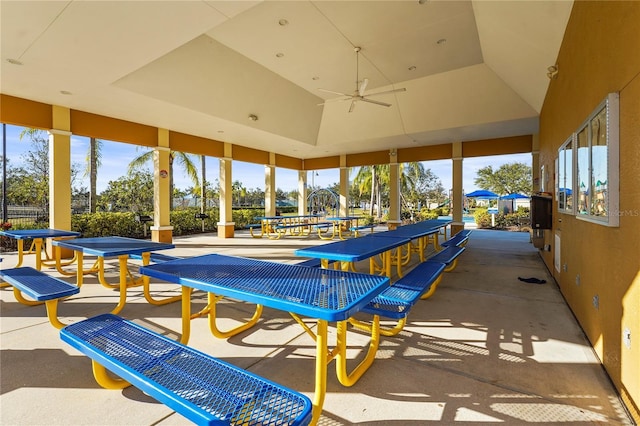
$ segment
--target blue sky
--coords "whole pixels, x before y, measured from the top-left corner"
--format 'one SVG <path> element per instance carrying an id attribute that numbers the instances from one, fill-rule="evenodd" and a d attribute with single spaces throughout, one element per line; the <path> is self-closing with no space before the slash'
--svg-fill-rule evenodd
<path id="1" fill-rule="evenodd" d="M 108 182 L 126 174 L 128 163 L 146 149 L 122 143 L 105 141 L 103 145 L 102 164 L 98 172 L 97 189 L 99 193 L 107 187 Z M 466 193 L 479 189 L 474 184 L 477 170 L 491 164 L 495 169 L 506 163 L 521 162 L 531 165 L 531 154 L 518 154 L 514 155 L 468 158 L 463 162 L 463 185 Z M 241 181 L 246 188 L 264 188 L 264 165 L 234 161 L 233 166 L 233 179 Z M 17 166 L 21 164 L 23 155 L 30 147 L 29 138 L 19 139 L 19 135 L 23 128 L 7 125 L 7 156 L 10 165 Z M 71 161 L 83 171 L 86 166 L 86 158 L 88 150 L 89 138 L 77 136 L 71 136 Z M 451 178 L 452 160 L 436 160 L 422 163 L 439 177 L 445 189 L 450 189 L 452 185 Z M 298 172 L 294 170 L 280 168 L 276 170 L 276 187 L 286 191 L 297 189 Z M 314 176 L 309 173 L 308 183 L 323 187 L 339 182 L 339 169 L 317 170 Z M 219 177 L 219 159 L 208 157 L 206 161 L 207 180 L 213 182 Z M 174 171 L 174 181 L 177 187 L 183 190 L 193 185 L 178 165 Z M 83 186 L 88 187 L 88 178 L 81 177 L 84 181 Z M 200 160 L 194 156 L 194 160 L 199 167 Z"/>

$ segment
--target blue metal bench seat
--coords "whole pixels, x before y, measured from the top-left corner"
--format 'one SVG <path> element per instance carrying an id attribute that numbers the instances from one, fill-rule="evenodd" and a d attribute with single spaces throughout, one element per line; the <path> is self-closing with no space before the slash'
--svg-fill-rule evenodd
<path id="1" fill-rule="evenodd" d="M 457 265 L 458 258 L 465 249 L 464 247 L 454 246 L 449 246 L 438 252 L 432 256 L 428 258 L 428 261 L 440 262 L 446 264 L 445 272 L 449 272 L 453 270 Z"/>
<path id="2" fill-rule="evenodd" d="M 307 223 L 298 223 L 296 224 L 279 224 L 274 226 L 274 230 L 279 230 L 295 228 L 308 228 L 315 224 Z"/>
<path id="3" fill-rule="evenodd" d="M 31 267 L 21 267 L 16 268 L 0 270 L 0 277 L 6 282 L 12 286 L 15 298 L 19 302 L 30 306 L 45 303 L 48 318 L 52 325 L 57 328 L 61 328 L 66 325 L 61 323 L 57 317 L 57 303 L 59 299 L 79 293 L 80 289 L 76 286 L 59 279 L 46 274 Z M 37 302 L 34 302 L 23 297 L 23 293 Z"/>
<path id="4" fill-rule="evenodd" d="M 307 425 L 311 419 L 312 403 L 306 396 L 177 342 L 115 315 L 104 314 L 69 325 L 60 331 L 61 339 L 92 359 L 95 378 L 101 386 L 112 389 L 120 389 L 133 385 L 196 424 Z M 105 368 L 121 378 L 115 380 L 106 374 Z"/>
<path id="5" fill-rule="evenodd" d="M 457 234 L 441 244 L 441 246 L 445 247 L 452 246 L 465 246 L 468 241 L 471 230 L 463 230 L 457 233 Z"/>
<path id="6" fill-rule="evenodd" d="M 177 257 L 163 254 L 155 252 L 151 252 L 150 255 L 150 262 L 156 263 L 160 263 L 168 261 L 177 260 L 181 257 Z M 140 254 L 133 254 L 129 255 L 129 259 L 142 260 L 142 255 Z"/>
<path id="7" fill-rule="evenodd" d="M 432 261 L 426 261 L 419 264 L 370 302 L 362 311 L 366 313 L 386 318 L 398 320 L 397 324 L 391 328 L 380 327 L 380 333 L 387 336 L 395 335 L 403 329 L 408 315 L 412 306 L 420 300 L 430 297 L 435 291 L 441 279 L 446 266 L 445 264 Z M 369 329 L 369 324 L 352 319 L 350 324 L 362 329 Z"/>

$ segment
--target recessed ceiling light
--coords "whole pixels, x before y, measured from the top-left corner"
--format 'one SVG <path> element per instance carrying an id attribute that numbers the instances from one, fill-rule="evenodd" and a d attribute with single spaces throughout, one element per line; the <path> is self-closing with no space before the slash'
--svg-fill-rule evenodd
<path id="1" fill-rule="evenodd" d="M 59 92 L 64 95 L 72 95 L 72 93 L 70 91 L 62 90 Z"/>
<path id="2" fill-rule="evenodd" d="M 285 26 L 289 24 L 289 22 L 285 19 L 280 19 L 278 22 L 280 26 Z"/>
<path id="3" fill-rule="evenodd" d="M 248 116 L 249 120 L 253 121 L 257 121 L 258 120 L 258 116 L 254 114 L 251 114 Z"/>
<path id="4" fill-rule="evenodd" d="M 408 70 L 412 71 L 416 69 L 416 66 L 412 66 L 408 67 Z"/>
<path id="5" fill-rule="evenodd" d="M 442 45 L 446 43 L 447 39 L 443 38 L 440 39 L 436 41 L 438 42 L 435 42 L 439 45 Z"/>
<path id="6" fill-rule="evenodd" d="M 284 54 L 280 52 L 275 55 L 275 56 L 279 58 L 285 57 L 284 56 Z"/>
<path id="7" fill-rule="evenodd" d="M 312 80 L 315 80 L 313 81 L 318 80 L 319 80 L 319 77 L 318 76 L 314 76 L 313 78 L 312 76 Z"/>
<path id="8" fill-rule="evenodd" d="M 224 133 L 224 130 L 218 130 L 217 133 Z"/>
<path id="9" fill-rule="evenodd" d="M 10 58 L 8 58 L 7 61 L 8 62 L 15 65 L 22 65 L 24 64 L 20 61 L 16 59 Z"/>

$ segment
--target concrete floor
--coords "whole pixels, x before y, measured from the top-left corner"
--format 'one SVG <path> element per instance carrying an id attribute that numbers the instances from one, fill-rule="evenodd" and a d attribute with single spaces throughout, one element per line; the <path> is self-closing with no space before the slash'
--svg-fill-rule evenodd
<path id="1" fill-rule="evenodd" d="M 350 389 L 338 383 L 331 363 L 321 425 L 421 425 L 429 423 L 577 424 L 586 423 L 632 424 L 609 380 L 526 233 L 475 230 L 455 272 L 447 273 L 434 296 L 413 307 L 405 330 L 396 337 L 383 337 L 373 367 Z M 4 425 L 178 425 L 190 422 L 134 388 L 117 391 L 100 389 L 92 377 L 90 360 L 62 342 L 47 320 L 44 306 L 27 307 L 17 303 L 10 288 L 0 289 L 1 347 L 0 423 Z M 209 332 L 206 319 L 194 319 L 189 345 L 313 397 L 315 342 L 283 312 L 265 309 L 262 320 L 252 329 L 226 340 L 215 339 Z M 182 257 L 214 252 L 291 263 L 299 261 L 292 253 L 296 248 L 326 243 L 315 238 L 254 239 L 242 232 L 227 240 L 209 234 L 175 239 L 176 249 L 164 252 Z M 137 289 L 132 289 L 121 315 L 175 338 L 180 329 L 180 305 L 175 303 L 164 306 L 149 306 Z M 63 322 L 70 323 L 114 308 L 118 294 L 99 285 L 94 278 L 87 278 L 79 294 L 61 303 L 58 311 Z M 253 306 L 227 300 L 219 312 L 223 326 L 251 315 Z M 364 353 L 365 335 L 350 331 L 348 353 L 354 365 Z M 176 286 L 159 283 L 152 288 L 167 295 L 179 293 Z M 14 266 L 15 253 L 3 253 L 2 269 Z M 519 281 L 518 277 L 546 279 L 547 284 L 530 284 Z M 203 295 L 196 295 L 193 310 L 206 303 Z M 117 277 L 114 262 L 110 277 Z M 33 265 L 33 255 L 25 263 Z"/>

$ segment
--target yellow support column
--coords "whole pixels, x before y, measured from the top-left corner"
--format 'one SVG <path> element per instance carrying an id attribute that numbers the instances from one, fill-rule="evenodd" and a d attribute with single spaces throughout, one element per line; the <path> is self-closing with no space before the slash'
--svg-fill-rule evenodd
<path id="1" fill-rule="evenodd" d="M 462 142 L 454 142 L 452 145 L 452 159 L 453 163 L 452 172 L 452 183 L 453 187 L 452 196 L 452 200 L 450 200 L 450 207 L 452 212 L 453 220 L 451 227 L 451 235 L 454 235 L 461 230 L 464 229 L 463 214 L 463 169 Z"/>
<path id="2" fill-rule="evenodd" d="M 399 166 L 397 159 L 397 152 L 395 149 L 391 149 L 389 153 L 390 157 L 390 175 L 389 179 L 390 189 L 389 195 L 390 199 L 389 213 L 388 218 L 388 229 L 391 230 L 395 229 L 401 225 L 400 185 Z"/>
<path id="3" fill-rule="evenodd" d="M 70 121 L 70 109 L 68 108 L 54 105 L 52 109 L 52 121 L 53 127 L 49 132 L 49 220 L 50 228 L 65 230 L 71 230 L 71 186 Z M 71 256 L 72 252 L 68 250 L 62 250 L 61 257 L 66 258 Z M 53 257 L 52 244 L 46 244 L 48 256 Z"/>
<path id="4" fill-rule="evenodd" d="M 307 171 L 298 171 L 298 215 L 307 215 Z"/>
<path id="5" fill-rule="evenodd" d="M 218 238 L 234 238 L 234 224 L 232 214 L 232 144 L 224 143 L 224 157 L 219 160 L 220 164 L 219 180 L 220 182 L 219 193 L 220 215 L 220 219 L 218 223 Z"/>
<path id="6" fill-rule="evenodd" d="M 276 216 L 276 203 L 275 164 L 275 154 L 270 152 L 269 157 L 270 164 L 265 165 L 265 216 Z"/>
<path id="7" fill-rule="evenodd" d="M 532 177 L 533 181 L 532 188 L 534 193 L 540 191 L 540 179 L 542 178 L 540 175 L 540 163 L 539 159 L 540 155 L 539 150 L 539 135 L 535 134 L 532 138 Z"/>
<path id="8" fill-rule="evenodd" d="M 339 216 L 349 216 L 349 170 L 346 166 L 346 155 L 340 155 L 340 191 Z"/>
<path id="9" fill-rule="evenodd" d="M 171 179 L 170 174 L 170 158 L 171 152 L 169 142 L 169 131 L 166 129 L 158 129 L 158 142 L 153 154 L 154 168 L 154 225 L 150 227 L 152 241 L 168 243 L 172 243 L 172 232 L 173 228 L 170 224 L 170 212 L 171 208 L 170 203 L 170 183 Z"/>
<path id="10" fill-rule="evenodd" d="M 224 158 L 220 158 L 220 220 L 218 223 L 218 238 L 233 238 L 235 222 L 233 222 L 233 191 L 232 168 L 233 145 L 225 142 L 224 147 Z"/>

